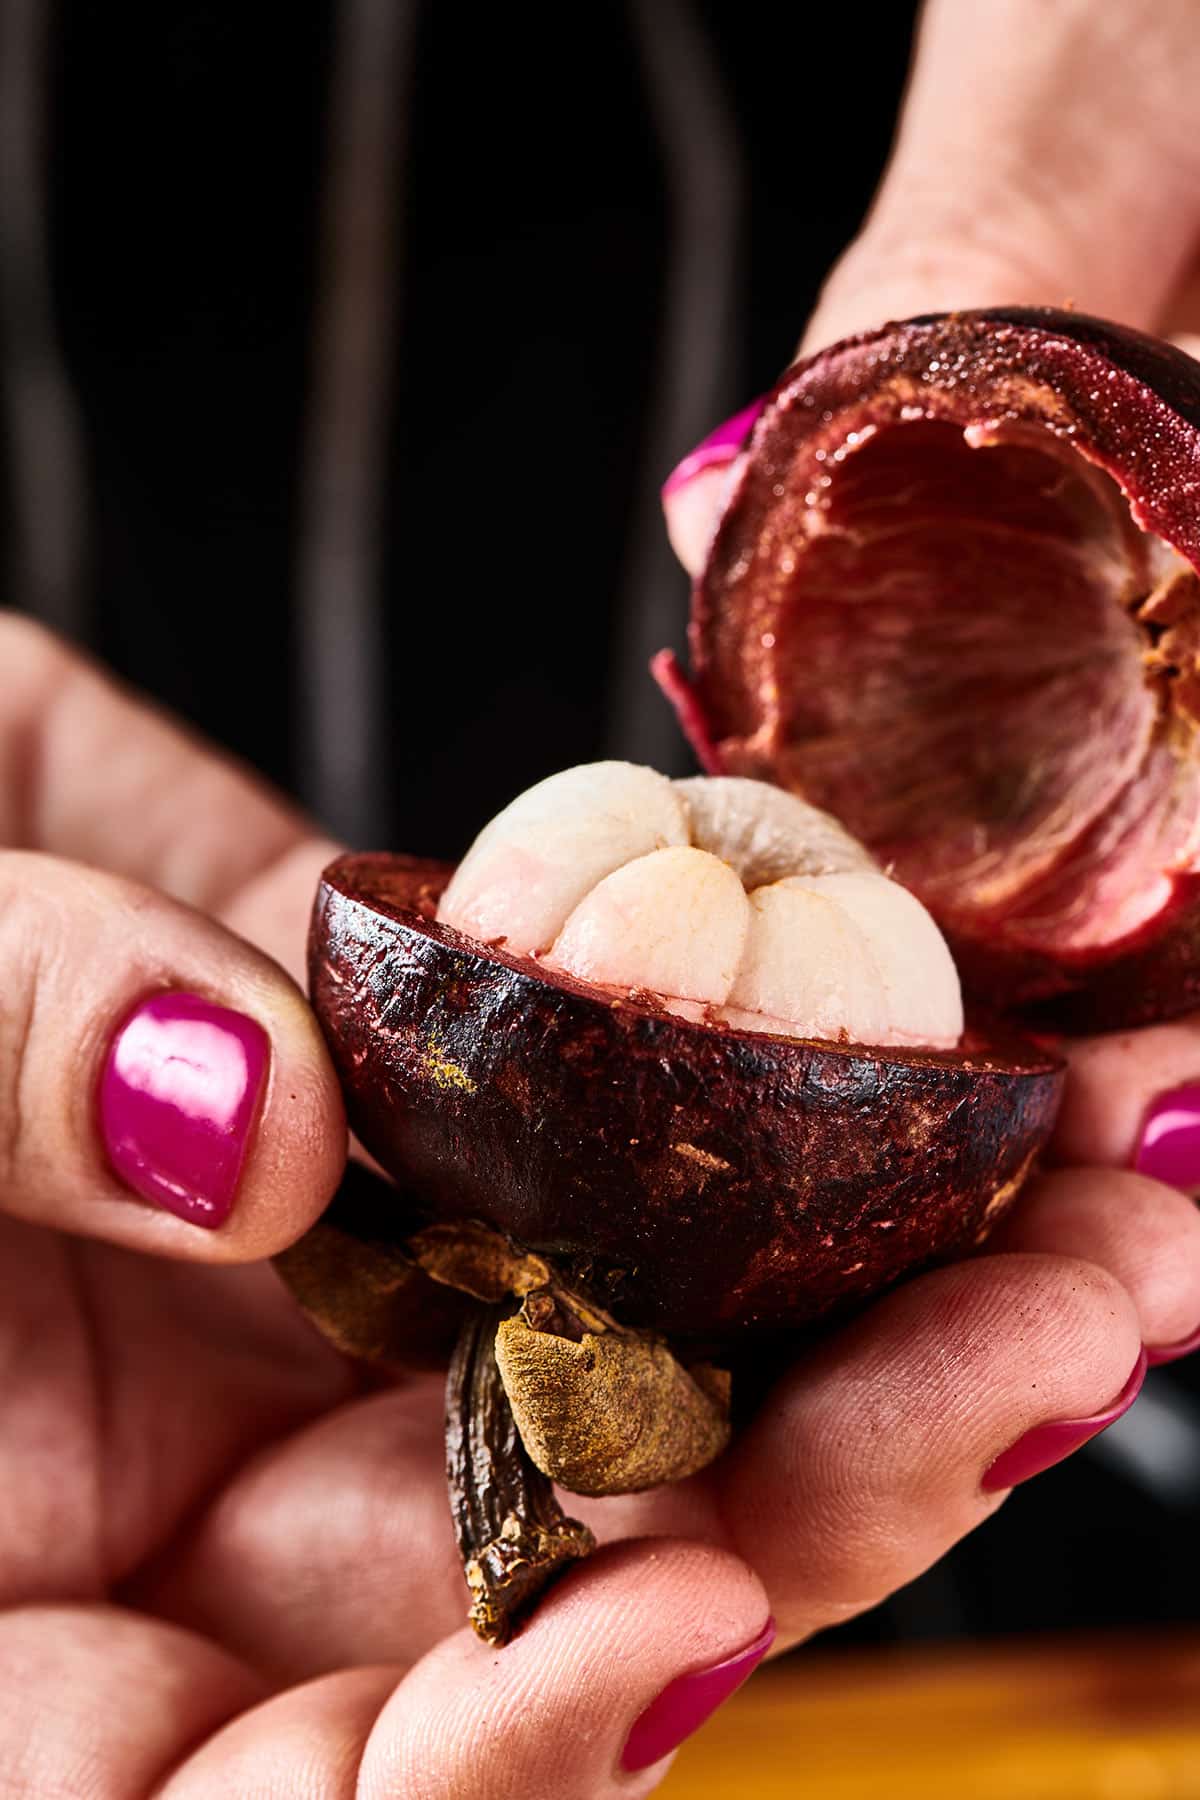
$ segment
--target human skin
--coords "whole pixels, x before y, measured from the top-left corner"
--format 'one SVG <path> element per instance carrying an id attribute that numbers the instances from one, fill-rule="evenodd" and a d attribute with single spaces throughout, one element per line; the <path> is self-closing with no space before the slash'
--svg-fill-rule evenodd
<path id="1" fill-rule="evenodd" d="M 1036 1183 L 986 1255 L 915 1280 L 783 1368 L 760 1414 L 717 1465 L 676 1490 L 577 1505 L 606 1547 L 563 1580 L 510 1648 L 493 1653 L 462 1627 L 464 1594 L 445 1505 L 439 1376 L 420 1374 L 386 1388 L 365 1380 L 305 1326 L 263 1259 L 301 1235 L 337 1185 L 346 1149 L 341 1103 L 317 1028 L 296 987 L 315 878 L 336 848 L 279 800 L 24 621 L 0 615 L 0 1467 L 0 1783 L 14 1792 L 191 1798 L 202 1794 L 588 1800 L 649 1792 L 666 1765 L 622 1774 L 619 1761 L 633 1722 L 668 1684 L 747 1647 L 774 1612 L 780 1648 L 870 1606 L 926 1568 L 1005 1499 L 983 1485 L 989 1468 L 1042 1425 L 1099 1416 L 1124 1387 L 1142 1347 L 1181 1344 L 1200 1326 L 1200 1220 L 1183 1193 L 1130 1171 L 1143 1119 L 1156 1097 L 1200 1080 L 1200 1034 L 1190 1020 L 1075 1046 L 1055 1170 Z M 1198 325 L 1186 282 L 1200 227 L 1200 153 L 1189 123 L 1200 63 L 1189 4 L 1094 6 L 1087 0 L 941 0 L 929 10 L 896 156 L 863 234 L 833 274 L 805 339 L 808 348 L 883 318 L 949 306 L 1064 300 L 1162 331 Z M 112 1033 L 146 991 L 188 991 L 254 1019 L 270 1040 L 271 1074 L 228 1215 L 214 1230 L 135 1197 L 109 1167 L 93 1102 Z"/>

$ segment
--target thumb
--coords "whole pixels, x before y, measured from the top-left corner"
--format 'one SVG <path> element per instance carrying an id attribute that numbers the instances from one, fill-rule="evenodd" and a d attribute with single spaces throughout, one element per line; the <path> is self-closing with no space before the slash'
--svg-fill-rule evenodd
<path id="1" fill-rule="evenodd" d="M 255 1261 L 294 1241 L 325 1207 L 344 1166 L 346 1134 L 340 1091 L 315 1019 L 294 984 L 275 963 L 212 920 L 149 888 L 95 869 L 36 853 L 0 850 L 0 982 L 6 1000 L 0 1014 L 0 1213 L 147 1252 L 206 1261 Z"/>

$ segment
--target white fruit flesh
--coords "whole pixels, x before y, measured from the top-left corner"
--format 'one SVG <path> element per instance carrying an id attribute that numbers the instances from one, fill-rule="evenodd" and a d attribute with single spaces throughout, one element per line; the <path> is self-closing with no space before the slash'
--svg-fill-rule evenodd
<path id="1" fill-rule="evenodd" d="M 735 871 L 717 857 L 695 848 L 675 847 L 656 851 L 625 865 L 596 885 L 570 916 L 545 962 L 589 982 L 616 990 L 649 989 L 669 1003 L 679 1000 L 720 1004 L 728 994 L 743 953 L 752 909 Z"/>
<path id="2" fill-rule="evenodd" d="M 927 911 L 909 890 L 879 874 L 845 873 L 807 880 L 802 885 L 839 907 L 862 934 L 883 983 L 887 1014 L 887 1037 L 880 1041 L 950 1047 L 960 1039 L 964 1026 L 961 990 L 957 971 L 942 935 Z"/>
<path id="3" fill-rule="evenodd" d="M 548 950 L 577 904 L 604 877 L 634 859 L 663 846 L 689 844 L 686 809 L 667 778 L 648 768 L 620 762 L 603 762 L 562 771 L 521 794 L 480 832 L 443 894 L 437 918 L 484 943 L 502 939 L 515 953 L 534 954 Z"/>
<path id="4" fill-rule="evenodd" d="M 957 972 L 938 928 L 913 895 L 888 878 L 834 818 L 770 785 L 741 778 L 699 778 L 672 783 L 648 768 L 611 761 L 563 771 L 520 796 L 479 835 L 442 896 L 437 918 L 484 942 L 498 941 L 614 994 L 646 989 L 688 1018 L 718 1017 L 739 1028 L 880 1045 L 952 1047 L 962 1035 L 963 1013 Z"/>
<path id="5" fill-rule="evenodd" d="M 796 874 L 817 875 L 845 871 L 878 869 L 872 857 L 832 816 L 767 783 L 740 777 L 699 777 L 674 782 L 674 788 L 685 800 L 690 817 L 692 843 L 721 857 L 734 868 L 748 891 Z"/>
<path id="6" fill-rule="evenodd" d="M 756 889 L 750 896 L 751 922 L 744 956 L 729 992 L 724 1015 L 730 1024 L 752 1029 L 755 1015 L 771 1023 L 757 1027 L 874 1044 L 889 1041 L 885 989 L 863 934 L 835 902 L 820 896 L 806 884 L 785 881 Z"/>

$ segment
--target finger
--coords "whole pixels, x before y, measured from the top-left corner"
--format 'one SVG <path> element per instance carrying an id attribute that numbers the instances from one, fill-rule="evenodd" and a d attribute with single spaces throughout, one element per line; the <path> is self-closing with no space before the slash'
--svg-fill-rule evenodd
<path id="1" fill-rule="evenodd" d="M 261 1451 L 189 1525 L 185 1536 L 125 1591 L 132 1602 L 213 1638 L 277 1682 L 304 1680 L 353 1663 L 413 1663 L 462 1624 L 469 1598 L 450 1518 L 445 1482 L 444 1380 L 430 1375 L 345 1407 Z M 653 1531 L 719 1543 L 723 1534 L 711 1487 L 694 1481 L 625 1502 L 615 1512 L 563 1493 L 565 1511 L 596 1522 L 609 1540 Z"/>
<path id="2" fill-rule="evenodd" d="M 215 1800 L 215 1796 L 230 1796 L 230 1800 L 326 1800 L 358 1800 L 356 1778 L 365 1743 L 397 1683 L 401 1671 L 375 1668 L 343 1671 L 292 1689 L 234 1720 L 187 1759 L 154 1796 L 154 1800 Z"/>
<path id="3" fill-rule="evenodd" d="M 444 1376 L 427 1376 L 345 1407 L 261 1451 L 190 1523 L 185 1537 L 127 1592 L 132 1601 L 215 1639 L 278 1683 L 303 1680 L 350 1665 L 415 1662 L 434 1644 L 461 1626 L 469 1603 L 445 1487 Z"/>
<path id="4" fill-rule="evenodd" d="M 999 1456 L 1041 1425 L 1092 1418 L 1121 1392 L 1140 1352 L 1136 1304 L 1111 1275 L 1087 1262 L 1037 1255 L 991 1256 L 922 1277 L 810 1352 L 781 1381 L 720 1462 L 692 1481 L 644 1495 L 602 1501 L 565 1496 L 566 1507 L 607 1541 L 649 1533 L 678 1533 L 733 1549 L 760 1572 L 787 1637 L 798 1638 L 872 1605 L 922 1571 L 993 1510 L 997 1499 L 980 1481 Z M 445 1508 L 440 1394 L 434 1384 L 365 1402 L 264 1454 L 195 1526 L 176 1581 L 149 1598 L 170 1616 L 208 1632 L 275 1676 L 314 1674 L 334 1660 L 404 1661 L 428 1646 L 457 1618 L 466 1598 Z M 409 1546 L 419 1540 L 431 1546 L 427 1560 L 415 1566 Z"/>
<path id="5" fill-rule="evenodd" d="M 109 869 L 224 918 L 300 976 L 307 917 L 319 870 L 337 849 L 267 786 L 129 693 L 59 640 L 28 620 L 0 611 L 0 845 L 42 851 Z"/>
<path id="6" fill-rule="evenodd" d="M 930 0 L 923 16 L 911 78 L 889 168 L 866 225 L 831 276 L 803 340 L 806 351 L 895 317 L 997 303 L 1063 303 L 1151 327 L 1191 261 L 1200 211 L 1200 145 L 1190 127 L 1189 97 L 1200 74 L 1200 50 L 1191 0 L 1172 0 L 1148 13 L 1141 7 L 1096 8 L 1087 0 L 1046 7 L 1041 0 L 991 0 L 966 8 L 952 0 Z"/>
<path id="7" fill-rule="evenodd" d="M 0 1206 L 19 1218 L 157 1253 L 217 1261 L 257 1260 L 293 1241 L 322 1211 L 344 1166 L 346 1135 L 340 1092 L 320 1032 L 300 993 L 276 965 L 220 926 L 169 899 L 118 878 L 33 854 L 0 852 L 0 976 L 6 999 L 0 1015 Z"/>
<path id="8" fill-rule="evenodd" d="M 1195 1015 L 1170 1023 L 1074 1041 L 1067 1046 L 1070 1069 L 1051 1151 L 1056 1159 L 1069 1164 L 1131 1167 L 1185 1191 L 1200 1189 L 1200 1020 Z"/>
<path id="9" fill-rule="evenodd" d="M 755 1666 L 769 1644 L 768 1609 L 761 1587 L 749 1570 L 726 1553 L 662 1539 L 606 1551 L 555 1589 L 513 1643 L 499 1655 L 462 1630 L 433 1650 L 402 1682 L 380 1716 L 365 1748 L 359 1775 L 359 1800 L 381 1800 L 402 1793 L 410 1800 L 520 1800 L 543 1795 L 562 1800 L 599 1800 L 647 1793 L 665 1771 L 663 1760 Z"/>
<path id="10" fill-rule="evenodd" d="M 672 491 L 664 490 L 662 501 L 667 530 L 672 549 L 685 571 L 694 579 L 703 568 L 714 529 L 721 515 L 730 485 L 735 455 L 731 453 L 728 457 L 681 481 Z"/>
<path id="11" fill-rule="evenodd" d="M 1025 1255 L 988 1257 L 922 1277 L 903 1288 L 823 1345 L 784 1378 L 732 1452 L 722 1472 L 721 1509 L 731 1544 L 763 1577 L 785 1643 L 870 1608 L 922 1572 L 993 1511 L 1004 1487 L 1034 1474 L 1094 1435 L 1095 1423 L 1125 1391 L 1141 1354 L 1134 1303 L 1112 1277 L 1089 1263 Z"/>
<path id="12" fill-rule="evenodd" d="M 676 467 L 663 486 L 661 497 L 668 534 L 673 550 L 686 571 L 695 578 L 703 566 L 711 536 L 735 473 L 734 464 L 764 404 L 761 398 L 718 426 Z"/>
<path id="13" fill-rule="evenodd" d="M 0 1218 L 0 1365 L 20 1372 L 0 1387 L 0 1489 L 5 1497 L 0 1543 L 0 1608 L 40 1601 L 105 1597 L 176 1534 L 186 1536 L 187 1522 L 265 1441 L 282 1438 L 354 1391 L 353 1371 L 305 1326 L 262 1264 L 235 1269 L 157 1262 L 106 1245 L 76 1241 Z"/>
<path id="14" fill-rule="evenodd" d="M 1189 354 L 1195 357 L 1200 349 L 1200 260 L 1193 260 L 1167 301 L 1157 325 L 1159 330 Z"/>
<path id="15" fill-rule="evenodd" d="M 1134 1302 L 1143 1341 L 1161 1361 L 1178 1345 L 1191 1341 L 1200 1326 L 1200 1216 L 1194 1204 L 1174 1189 L 1129 1171 L 1099 1169 L 1064 1169 L 1034 1183 L 989 1245 L 989 1249 L 1073 1257 L 1099 1266 L 1112 1275 Z"/>
<path id="16" fill-rule="evenodd" d="M 755 1577 L 732 1556 L 696 1545 L 660 1541 L 606 1551 L 554 1588 L 511 1644 L 496 1652 L 462 1628 L 436 1646 L 394 1689 L 372 1722 L 365 1719 L 379 1671 L 330 1677 L 270 1701 L 229 1726 L 179 1769 L 159 1800 L 196 1800 L 219 1791 L 251 1796 L 311 1792 L 325 1799 L 484 1800 L 595 1800 L 647 1794 L 664 1772 L 664 1758 L 750 1674 L 770 1644 L 765 1598 Z M 346 1729 L 354 1707 L 357 1746 Z M 303 1768 L 292 1766 L 302 1748 Z"/>
<path id="17" fill-rule="evenodd" d="M 263 1695 L 263 1684 L 226 1654 L 190 1634 L 106 1607 L 63 1606 L 14 1610 L 0 1616 L 0 1781 L 6 1794 L 35 1796 L 86 1795 L 122 1800 L 150 1794 L 183 1753 Z"/>

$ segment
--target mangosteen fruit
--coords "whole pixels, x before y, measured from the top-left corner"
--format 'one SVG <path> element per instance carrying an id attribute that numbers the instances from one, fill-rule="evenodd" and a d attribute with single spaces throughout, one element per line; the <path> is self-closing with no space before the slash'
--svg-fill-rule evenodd
<path id="1" fill-rule="evenodd" d="M 329 1215 L 283 1262 L 308 1310 L 346 1347 L 376 1357 L 395 1336 L 392 1309 L 423 1319 L 425 1277 L 482 1303 L 464 1324 L 449 1377 L 448 1440 L 452 1501 L 478 1630 L 498 1642 L 551 1573 L 590 1547 L 590 1535 L 556 1506 L 551 1485 L 590 1495 L 636 1491 L 695 1473 L 729 1439 L 730 1364 L 742 1350 L 848 1309 L 912 1269 L 973 1247 L 1015 1196 L 1052 1123 L 1062 1078 L 1059 1060 L 1000 1026 L 965 1020 L 955 964 L 930 914 L 829 815 L 761 780 L 710 776 L 674 782 L 652 770 L 614 761 L 563 771 L 523 794 L 485 828 L 456 870 L 396 856 L 344 856 L 325 871 L 313 920 L 310 986 L 360 1140 L 398 1183 L 393 1217 Z M 380 1281 L 354 1305 L 368 1267 Z"/>

